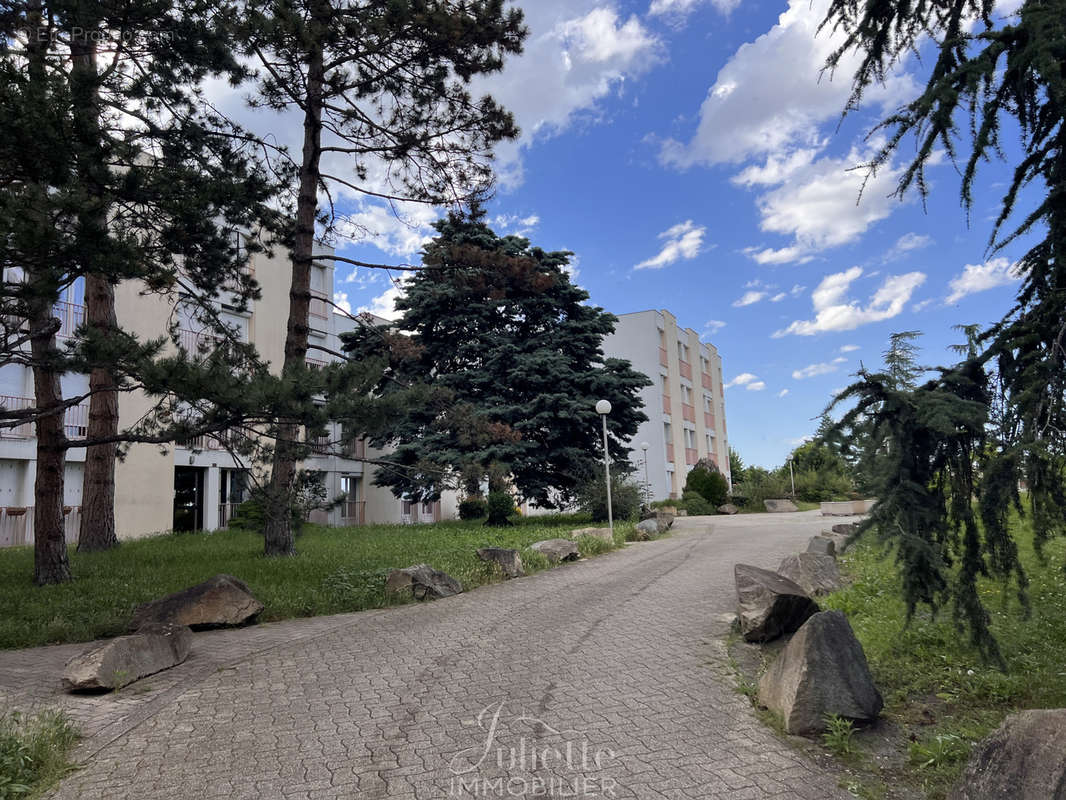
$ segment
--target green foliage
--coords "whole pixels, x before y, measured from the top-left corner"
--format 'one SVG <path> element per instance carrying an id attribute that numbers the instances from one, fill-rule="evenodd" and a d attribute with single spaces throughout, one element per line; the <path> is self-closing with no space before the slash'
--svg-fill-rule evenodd
<path id="1" fill-rule="evenodd" d="M 67 758 L 78 738 L 77 730 L 62 713 L 57 711 L 44 711 L 31 716 L 13 713 L 0 716 L 0 800 L 15 800 L 31 794 L 38 794 L 63 775 L 70 767 Z"/>
<path id="2" fill-rule="evenodd" d="M 685 509 L 690 516 L 694 516 L 715 515 L 717 507 L 704 498 L 704 496 L 695 491 L 687 490 L 683 492 L 681 500 L 676 503 L 677 507 Z"/>
<path id="3" fill-rule="evenodd" d="M 790 485 L 777 473 L 772 473 L 760 467 L 750 467 L 745 472 L 745 481 L 739 485 L 735 485 L 732 500 L 739 507 L 757 511 L 764 511 L 764 500 L 788 497 L 791 493 Z"/>
<path id="4" fill-rule="evenodd" d="M 714 509 L 728 501 L 728 485 L 724 477 L 711 462 L 701 461 L 689 471 L 684 488 L 683 495 L 693 492 L 703 497 Z"/>
<path id="5" fill-rule="evenodd" d="M 745 477 L 745 465 L 738 452 L 729 446 L 729 459 L 731 480 L 734 484 L 743 482 Z"/>
<path id="6" fill-rule="evenodd" d="M 568 535 L 570 529 L 590 524 L 588 518 L 577 514 L 515 519 L 513 525 L 496 529 L 477 522 L 443 522 L 430 525 L 373 525 L 334 529 L 308 523 L 300 539 L 297 558 L 263 559 L 261 535 L 244 530 L 161 535 L 126 541 L 116 550 L 94 553 L 71 553 L 71 562 L 79 580 L 42 591 L 31 582 L 33 547 L 17 547 L 0 549 L 0 586 L 4 587 L 5 614 L 0 617 L 0 649 L 92 640 L 124 634 L 136 606 L 198 583 L 221 571 L 246 581 L 257 598 L 264 603 L 263 621 L 349 612 L 388 605 L 383 589 L 385 575 L 392 568 L 427 562 L 455 577 L 468 590 L 499 579 L 475 554 L 478 547 L 519 548 L 527 573 L 550 566 L 542 556 L 528 549 L 536 541 Z M 634 526 L 621 521 L 614 526 L 620 540 Z"/>
<path id="7" fill-rule="evenodd" d="M 827 748 L 836 755 L 842 757 L 854 753 L 852 737 L 854 732 L 852 721 L 841 717 L 835 714 L 830 714 L 825 717 L 827 729 L 822 735 L 823 742 Z"/>
<path id="8" fill-rule="evenodd" d="M 477 496 L 473 496 L 462 499 L 458 506 L 458 512 L 461 520 L 471 520 L 484 518 L 488 512 L 488 503 L 484 497 Z"/>
<path id="9" fill-rule="evenodd" d="M 619 476 L 612 472 L 611 479 L 612 492 L 611 497 L 613 518 L 617 521 L 635 521 L 639 516 L 642 500 L 640 487 L 627 477 Z M 581 489 L 578 496 L 578 504 L 583 513 L 589 514 L 594 522 L 606 522 L 607 516 L 606 480 L 601 476 L 588 481 Z"/>
<path id="10" fill-rule="evenodd" d="M 289 509 L 291 529 L 298 534 L 307 520 L 312 510 L 326 506 L 326 491 L 323 473 L 316 471 L 300 471 L 297 476 L 294 487 L 290 495 Z M 233 512 L 227 528 L 248 530 L 262 533 L 266 523 L 266 511 L 264 505 L 264 489 L 257 487 L 252 489 L 250 498 L 241 503 Z"/>
<path id="11" fill-rule="evenodd" d="M 345 349 L 358 357 L 388 349 L 389 369 L 379 388 L 383 396 L 410 382 L 424 382 L 434 391 L 428 402 L 395 419 L 394 429 L 382 434 L 380 442 L 399 442 L 390 459 L 398 468 L 379 471 L 374 481 L 411 496 L 438 494 L 447 485 L 478 483 L 494 468 L 501 468 L 521 495 L 545 509 L 564 506 L 598 473 L 602 454 L 602 427 L 594 403 L 606 398 L 613 406 L 607 418 L 611 455 L 615 462 L 627 463 L 628 441 L 645 418 L 639 393 L 649 380 L 624 361 L 604 357 L 601 343 L 615 329 L 616 317 L 588 303 L 588 293 L 571 282 L 567 268 L 571 253 L 546 251 L 522 238 L 498 235 L 485 224 L 484 211 L 475 207 L 468 216 L 453 214 L 435 224 L 438 235 L 423 251 L 424 270 L 413 275 L 396 307 L 404 314 L 389 330 L 367 330 L 345 337 Z"/>
<path id="12" fill-rule="evenodd" d="M 511 524 L 510 519 L 516 512 L 514 500 L 508 491 L 494 491 L 489 493 L 486 504 L 486 510 L 487 516 L 486 525 L 495 526 L 506 526 Z"/>
<path id="13" fill-rule="evenodd" d="M 956 734 L 944 733 L 939 733 L 918 741 L 912 742 L 909 749 L 910 761 L 920 769 L 937 769 L 963 763 L 967 760 L 970 752 L 970 745 Z"/>
<path id="14" fill-rule="evenodd" d="M 815 503 L 833 500 L 849 499 L 854 494 L 854 487 L 850 480 L 843 474 L 832 471 L 805 470 L 794 473 L 796 498 L 803 501 Z"/>

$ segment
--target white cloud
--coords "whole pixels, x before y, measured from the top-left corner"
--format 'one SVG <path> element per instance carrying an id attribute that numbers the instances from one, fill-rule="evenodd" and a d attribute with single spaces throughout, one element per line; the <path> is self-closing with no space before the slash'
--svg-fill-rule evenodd
<path id="1" fill-rule="evenodd" d="M 770 298 L 770 302 L 776 303 L 781 301 L 788 297 L 788 292 L 782 292 L 777 294 Z"/>
<path id="2" fill-rule="evenodd" d="M 806 288 L 807 286 L 795 284 L 790 291 L 791 296 L 797 296 L 801 294 Z"/>
<path id="3" fill-rule="evenodd" d="M 648 10 L 648 16 L 667 16 L 677 18 L 683 18 L 694 11 L 698 7 L 705 4 L 706 0 L 652 0 Z M 711 0 L 714 6 L 723 14 L 727 14 L 739 5 L 740 0 Z"/>
<path id="4" fill-rule="evenodd" d="M 704 327 L 704 332 L 708 334 L 714 334 L 726 326 L 727 322 L 712 319 L 707 322 Z"/>
<path id="5" fill-rule="evenodd" d="M 339 309 L 350 314 L 351 312 L 351 308 L 347 293 L 343 292 L 335 291 L 333 295 L 333 301 Z"/>
<path id="6" fill-rule="evenodd" d="M 835 358 L 833 360 L 834 365 L 835 364 L 840 364 L 845 363 L 849 360 L 845 357 L 842 356 Z"/>
<path id="7" fill-rule="evenodd" d="M 829 331 L 852 330 L 862 325 L 892 318 L 901 313 L 916 289 L 924 283 L 926 274 L 919 272 L 887 277 L 865 306 L 856 300 L 848 299 L 847 294 L 852 283 L 864 273 L 858 266 L 844 272 L 827 275 L 811 295 L 815 316 L 814 320 L 798 320 L 791 323 L 788 327 L 773 334 L 775 339 L 789 334 L 808 335 Z"/>
<path id="8" fill-rule="evenodd" d="M 540 216 L 534 213 L 523 218 L 516 214 L 497 214 L 492 221 L 497 233 L 523 237 L 527 237 L 540 222 Z"/>
<path id="9" fill-rule="evenodd" d="M 394 320 L 399 318 L 401 314 L 395 307 L 395 302 L 403 293 L 403 287 L 397 282 L 383 293 L 372 299 L 369 305 L 359 307 L 358 312 L 367 312 L 388 320 Z"/>
<path id="10" fill-rule="evenodd" d="M 886 260 L 894 260 L 912 251 L 924 248 L 932 244 L 934 241 L 931 236 L 917 234 L 912 232 L 908 232 L 899 238 L 886 255 Z"/>
<path id="11" fill-rule="evenodd" d="M 800 380 L 812 377 L 831 373 L 837 371 L 838 367 L 834 364 L 826 363 L 825 362 L 812 364 L 792 372 L 793 379 Z"/>
<path id="12" fill-rule="evenodd" d="M 730 388 L 734 386 L 744 386 L 752 383 L 758 381 L 758 376 L 750 373 L 741 373 L 735 377 L 724 386 L 724 388 Z"/>
<path id="13" fill-rule="evenodd" d="M 852 344 L 848 344 L 840 347 L 839 351 L 843 353 L 853 352 L 861 349 L 860 346 Z"/>
<path id="14" fill-rule="evenodd" d="M 765 382 L 761 381 L 754 381 L 746 384 L 744 388 L 748 391 L 760 391 L 765 390 L 766 386 Z"/>
<path id="15" fill-rule="evenodd" d="M 696 226 L 691 219 L 673 226 L 657 236 L 665 242 L 660 251 L 657 255 L 636 265 L 633 269 L 660 269 L 682 259 L 689 260 L 694 258 L 702 251 L 703 241 L 706 230 L 705 226 Z"/>
<path id="16" fill-rule="evenodd" d="M 732 303 L 733 307 L 743 307 L 760 302 L 767 294 L 766 292 L 752 290 L 747 292 L 738 299 Z"/>
<path id="17" fill-rule="evenodd" d="M 777 396 L 778 398 L 782 398 L 789 394 L 790 390 L 786 388 L 778 392 Z"/>
<path id="18" fill-rule="evenodd" d="M 1013 283 L 1021 279 L 1021 275 L 1018 270 L 1018 264 L 1009 262 L 1007 258 L 999 257 L 984 263 L 975 265 L 969 264 L 965 265 L 962 272 L 950 281 L 949 286 L 951 293 L 945 302 L 953 303 L 968 295 Z"/>
<path id="19" fill-rule="evenodd" d="M 811 441 L 814 437 L 808 434 L 804 436 L 788 439 L 786 441 L 787 444 L 794 447 L 797 447 Z"/>

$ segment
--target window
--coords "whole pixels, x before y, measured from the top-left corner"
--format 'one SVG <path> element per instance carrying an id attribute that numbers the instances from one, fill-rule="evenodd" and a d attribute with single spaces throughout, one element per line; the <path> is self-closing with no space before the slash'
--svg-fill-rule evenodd
<path id="1" fill-rule="evenodd" d="M 707 450 L 709 454 L 714 452 L 715 449 L 714 444 L 714 433 L 707 433 L 706 436 L 707 446 Z"/>
<path id="2" fill-rule="evenodd" d="M 677 346 L 678 352 L 678 356 L 681 361 L 688 361 L 688 347 L 682 342 L 678 340 Z"/>
<path id="3" fill-rule="evenodd" d="M 682 394 L 683 402 L 690 405 L 692 404 L 692 392 L 691 387 L 686 385 L 682 385 Z"/>
<path id="4" fill-rule="evenodd" d="M 685 428 L 684 433 L 685 445 L 686 449 L 695 449 L 696 446 L 695 441 L 695 431 L 691 429 Z"/>
<path id="5" fill-rule="evenodd" d="M 670 444 L 672 441 L 672 429 L 670 423 L 664 423 L 664 434 L 667 444 Z"/>
<path id="6" fill-rule="evenodd" d="M 662 377 L 662 390 L 665 395 L 669 395 L 670 391 L 669 390 L 669 381 L 668 376 L 664 375 L 660 377 Z"/>
<path id="7" fill-rule="evenodd" d="M 711 394 L 704 394 L 704 411 L 707 413 L 713 413 L 713 402 Z"/>

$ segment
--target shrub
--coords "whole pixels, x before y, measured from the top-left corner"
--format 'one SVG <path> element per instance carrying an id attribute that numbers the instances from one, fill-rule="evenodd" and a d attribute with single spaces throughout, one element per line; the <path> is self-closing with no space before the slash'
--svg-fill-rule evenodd
<path id="1" fill-rule="evenodd" d="M 797 499 L 809 502 L 820 502 L 838 499 L 847 499 L 853 491 L 853 486 L 850 480 L 844 475 L 838 472 L 826 471 L 805 470 L 801 472 L 796 472 L 794 477 Z"/>
<path id="2" fill-rule="evenodd" d="M 472 520 L 484 518 L 488 511 L 488 505 L 485 497 L 475 496 L 471 496 L 466 498 L 459 503 L 458 511 L 460 520 Z"/>
<path id="3" fill-rule="evenodd" d="M 494 491 L 489 493 L 486 505 L 487 517 L 486 524 L 494 526 L 506 526 L 512 524 L 509 519 L 516 511 L 514 500 L 509 493 L 502 491 Z"/>
<path id="4" fill-rule="evenodd" d="M 612 475 L 612 505 L 613 519 L 621 521 L 634 521 L 638 518 L 642 501 L 640 488 L 628 478 Z M 579 504 L 582 511 L 590 515 L 593 522 L 602 522 L 607 520 L 606 481 L 601 477 L 587 483 L 579 493 Z"/>
<path id="5" fill-rule="evenodd" d="M 712 515 L 716 513 L 716 507 L 700 494 L 694 491 L 687 490 L 683 493 L 681 501 L 677 502 L 678 508 L 684 508 L 689 515 L 695 516 Z"/>
<path id="6" fill-rule="evenodd" d="M 323 472 L 309 470 L 298 473 L 294 486 L 290 507 L 291 523 L 294 534 L 299 534 L 311 511 L 326 506 L 326 491 Z M 257 487 L 251 490 L 251 497 L 243 502 L 234 510 L 227 527 L 262 532 L 265 526 L 266 514 L 264 506 L 264 490 Z"/>
<path id="7" fill-rule="evenodd" d="M 711 505 L 716 508 L 728 501 L 728 485 L 725 479 L 711 461 L 700 460 L 688 474 L 682 495 L 693 492 L 699 494 Z"/>

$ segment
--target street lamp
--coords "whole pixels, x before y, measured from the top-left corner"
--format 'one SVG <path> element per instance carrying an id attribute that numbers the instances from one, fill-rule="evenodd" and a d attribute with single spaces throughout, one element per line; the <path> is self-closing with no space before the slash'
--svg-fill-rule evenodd
<path id="1" fill-rule="evenodd" d="M 608 439 L 606 418 L 612 409 L 611 403 L 605 399 L 597 402 L 595 406 L 596 411 L 601 417 L 602 423 L 604 456 L 607 496 L 607 507 L 609 528 L 613 537 L 613 517 L 609 463 Z"/>
<path id="2" fill-rule="evenodd" d="M 648 477 L 648 471 L 647 452 L 649 448 L 649 442 L 641 442 L 641 448 L 643 452 L 645 479 L 645 500 L 646 504 L 651 502 L 650 483 Z"/>
<path id="3" fill-rule="evenodd" d="M 792 500 L 794 501 L 796 496 L 795 491 L 794 477 L 793 466 L 793 460 L 791 455 L 788 460 L 789 465 L 790 469 L 790 475 L 792 490 Z"/>

